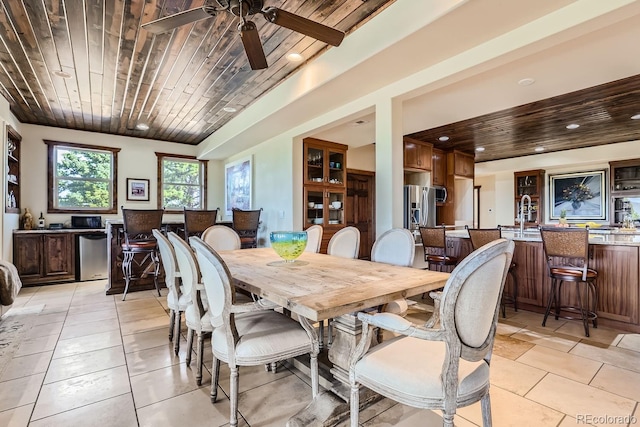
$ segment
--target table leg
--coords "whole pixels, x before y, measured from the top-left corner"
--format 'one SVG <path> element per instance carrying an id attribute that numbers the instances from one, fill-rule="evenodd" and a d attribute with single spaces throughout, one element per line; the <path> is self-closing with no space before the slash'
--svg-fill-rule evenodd
<path id="1" fill-rule="evenodd" d="M 329 359 L 333 366 L 330 371 L 333 377 L 333 388 L 329 391 L 323 391 L 316 396 L 309 405 L 289 419 L 287 427 L 325 427 L 334 426 L 349 417 L 349 403 L 350 391 L 348 367 L 349 356 L 358 343 L 362 332 L 362 325 L 355 315 L 349 314 L 333 319 L 333 325 L 336 331 L 336 336 L 329 350 Z M 361 388 L 360 403 L 361 409 L 381 399 L 381 396 L 365 388 Z"/>

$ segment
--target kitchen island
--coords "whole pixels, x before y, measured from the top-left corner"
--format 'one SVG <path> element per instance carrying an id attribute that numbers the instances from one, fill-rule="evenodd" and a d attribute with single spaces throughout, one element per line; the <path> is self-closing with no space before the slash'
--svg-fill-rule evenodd
<path id="1" fill-rule="evenodd" d="M 611 230 L 600 230 L 594 229 L 589 232 L 589 267 L 598 271 L 598 278 L 596 282 L 598 290 L 598 301 L 597 308 L 599 324 L 637 333 L 640 332 L 640 317 L 639 278 L 640 232 L 623 232 Z M 537 230 L 527 230 L 522 233 L 517 230 L 503 230 L 503 237 L 514 240 L 516 244 L 513 260 L 517 265 L 514 271 L 518 285 L 518 307 L 537 312 L 544 312 L 551 286 L 551 280 L 548 275 L 541 237 Z M 463 258 L 471 252 L 471 245 L 466 230 L 453 230 L 446 233 L 450 254 Z M 562 292 L 562 300 L 570 304 L 576 303 L 576 287 L 564 286 Z"/>

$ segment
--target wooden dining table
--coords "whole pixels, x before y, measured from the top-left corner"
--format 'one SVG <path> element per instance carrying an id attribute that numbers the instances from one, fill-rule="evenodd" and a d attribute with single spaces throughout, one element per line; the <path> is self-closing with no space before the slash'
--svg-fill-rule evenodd
<path id="1" fill-rule="evenodd" d="M 313 321 L 333 319 L 336 335 L 327 355 L 331 364 L 331 390 L 320 393 L 308 406 L 289 420 L 287 426 L 333 426 L 348 416 L 348 402 L 350 390 L 348 378 L 348 366 L 349 356 L 357 344 L 361 333 L 361 323 L 356 316 L 357 312 L 368 308 L 381 306 L 397 299 L 419 295 L 443 287 L 450 273 L 403 267 L 357 259 L 347 259 L 323 254 L 304 252 L 294 263 L 278 263 L 282 260 L 270 247 L 219 252 L 229 269 L 237 287 L 257 295 L 279 305 L 293 313 Z M 372 402 L 376 397 L 370 393 L 359 400 L 363 406 Z"/>

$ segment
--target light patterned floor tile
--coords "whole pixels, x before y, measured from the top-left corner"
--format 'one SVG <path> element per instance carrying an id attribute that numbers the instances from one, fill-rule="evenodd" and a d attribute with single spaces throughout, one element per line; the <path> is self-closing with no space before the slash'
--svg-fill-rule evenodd
<path id="1" fill-rule="evenodd" d="M 115 397 L 106 399 L 58 414 L 41 419 L 30 423 L 29 427 L 49 427 L 72 426 L 119 427 L 138 427 L 132 396 L 128 393 Z"/>
<path id="2" fill-rule="evenodd" d="M 46 384 L 84 375 L 98 371 L 125 365 L 125 359 L 123 349 L 120 345 L 108 348 L 76 354 L 67 357 L 57 358 L 52 360 L 46 375 L 44 382 Z"/>
<path id="3" fill-rule="evenodd" d="M 605 364 L 589 385 L 623 396 L 636 401 L 640 401 L 640 373 Z"/>
<path id="4" fill-rule="evenodd" d="M 594 342 L 589 342 L 583 341 L 576 346 L 570 353 L 618 367 L 638 372 L 640 372 L 640 353 L 622 348 L 610 346 Z"/>
<path id="5" fill-rule="evenodd" d="M 576 418 L 587 415 L 598 416 L 604 415 L 619 416 L 628 416 L 632 414 L 636 405 L 635 401 L 553 374 L 549 374 L 525 396 L 529 399 Z"/>
<path id="6" fill-rule="evenodd" d="M 173 346 L 168 344 L 166 345 L 129 353 L 125 355 L 130 376 L 134 376 L 173 365 L 186 362 L 186 353 L 185 349 L 186 345 L 181 347 L 180 353 L 176 356 L 173 350 Z M 194 357 L 192 363 L 196 362 Z"/>
<path id="7" fill-rule="evenodd" d="M 120 312 L 118 317 L 121 323 L 137 322 L 143 320 L 151 319 L 156 317 L 161 316 L 167 317 L 167 324 L 168 322 L 168 318 L 167 313 L 162 306 L 158 305 L 157 306 L 144 308 L 137 310 L 129 310 L 124 312 Z"/>
<path id="8" fill-rule="evenodd" d="M 542 323 L 544 315 L 540 313 L 536 313 L 528 311 L 520 310 L 519 311 L 509 318 L 508 318 L 506 323 L 513 324 L 519 324 L 525 326 L 538 326 L 542 327 Z M 554 331 L 568 323 L 568 321 L 564 319 L 555 320 L 554 316 L 549 316 L 547 320 L 546 325 L 544 328 L 550 331 Z"/>
<path id="9" fill-rule="evenodd" d="M 34 406 L 32 403 L 27 405 L 21 406 L 16 408 L 0 412 L 0 425 L 6 427 L 28 427 L 29 423 L 30 416 Z"/>
<path id="10" fill-rule="evenodd" d="M 62 312 L 58 312 L 50 314 L 41 314 L 36 317 L 34 321 L 34 327 L 38 325 L 44 324 L 48 324 L 60 322 L 64 322 L 67 315 L 66 311 Z"/>
<path id="11" fill-rule="evenodd" d="M 169 317 L 165 314 L 159 316 L 143 320 L 125 323 L 121 323 L 121 332 L 123 336 L 125 335 L 137 333 L 161 328 L 168 328 Z"/>
<path id="12" fill-rule="evenodd" d="M 503 427 L 556 427 L 564 415 L 560 411 L 554 410 L 523 397 L 497 387 L 491 387 L 490 392 L 493 425 Z M 479 402 L 472 405 L 458 409 L 457 414 L 466 419 L 478 425 L 482 425 L 482 421 L 481 406 Z"/>
<path id="13" fill-rule="evenodd" d="M 120 326 L 117 318 L 95 321 L 89 321 L 83 324 L 71 325 L 65 324 L 61 332 L 60 337 L 61 340 L 65 340 L 73 338 L 77 338 L 89 335 L 112 331 L 119 331 Z"/>
<path id="14" fill-rule="evenodd" d="M 618 347 L 640 352 L 640 334 L 625 334 L 617 344 Z"/>
<path id="15" fill-rule="evenodd" d="M 98 402 L 131 392 L 126 366 L 121 366 L 65 380 L 43 385 L 32 416 L 32 420 L 36 420 Z"/>
<path id="16" fill-rule="evenodd" d="M 521 356 L 535 346 L 534 344 L 505 335 L 496 335 L 494 342 L 493 354 L 514 360 Z"/>
<path id="17" fill-rule="evenodd" d="M 14 357 L 19 357 L 53 350 L 55 348 L 58 341 L 58 335 L 50 335 L 48 336 L 27 339 L 23 340 L 19 348 L 14 355 Z"/>
<path id="18" fill-rule="evenodd" d="M 68 313 L 70 315 L 74 315 L 93 312 L 94 311 L 99 311 L 103 310 L 116 309 L 116 304 L 112 301 L 104 301 L 104 295 L 102 295 L 103 300 L 99 302 L 91 303 L 86 302 L 88 301 L 73 299 L 70 307 Z"/>
<path id="19" fill-rule="evenodd" d="M 560 351 L 540 346 L 536 346 L 520 357 L 517 361 L 546 371 L 554 373 L 573 380 L 588 384 L 593 378 L 602 365 L 600 362 Z"/>
<path id="20" fill-rule="evenodd" d="M 55 350 L 53 358 L 59 358 L 101 349 L 123 345 L 119 331 L 110 331 L 107 332 L 63 340 L 60 340 Z"/>
<path id="21" fill-rule="evenodd" d="M 4 368 L 0 382 L 29 376 L 46 372 L 52 357 L 53 352 L 52 350 L 19 357 L 14 357 Z"/>
<path id="22" fill-rule="evenodd" d="M 134 334 L 126 335 L 123 336 L 123 343 L 126 353 L 148 349 L 161 346 L 169 346 L 173 347 L 173 342 L 168 340 L 168 317 L 167 319 L 167 324 L 165 329 L 161 328 Z M 183 335 L 180 335 L 180 348 L 186 347 L 186 340 Z"/>
<path id="23" fill-rule="evenodd" d="M 104 321 L 117 318 L 117 311 L 113 308 L 106 309 L 100 310 L 95 310 L 91 312 L 82 313 L 76 314 L 69 314 L 65 321 L 65 326 L 82 325 L 92 322 L 100 321 Z"/>
<path id="24" fill-rule="evenodd" d="M 495 355 L 491 358 L 491 365 L 490 374 L 491 384 L 506 390 L 517 394 L 523 396 L 548 373 L 544 370 L 538 369 L 525 364 Z"/>
<path id="25" fill-rule="evenodd" d="M 597 328 L 589 327 L 590 336 L 586 337 L 584 333 L 584 328 L 581 321 L 568 321 L 566 324 L 556 330 L 557 332 L 577 337 L 583 340 L 594 341 L 609 345 L 615 346 L 622 339 L 625 334 L 619 331 L 602 326 Z"/>
<path id="26" fill-rule="evenodd" d="M 42 337 L 48 336 L 52 335 L 59 336 L 64 324 L 63 322 L 53 322 L 55 323 L 41 324 L 31 328 L 25 336 L 26 339 Z"/>
<path id="27" fill-rule="evenodd" d="M 512 337 L 518 339 L 546 347 L 565 352 L 568 352 L 579 342 L 580 338 L 549 331 L 544 328 L 531 327 L 527 327 L 512 335 Z"/>
<path id="28" fill-rule="evenodd" d="M 210 391 L 208 387 L 203 387 L 193 391 L 147 406 L 138 409 L 137 411 L 140 427 L 176 426 L 183 425 L 187 419 L 189 427 L 207 427 L 229 425 L 229 402 L 224 395 L 219 394 L 218 400 L 215 404 L 210 401 Z M 241 418 L 238 426 L 247 426 Z"/>
<path id="29" fill-rule="evenodd" d="M 3 411 L 34 403 L 38 396 L 45 374 L 43 373 L 7 381 L 0 383 L 0 411 Z"/>
<path id="30" fill-rule="evenodd" d="M 397 404 L 368 420 L 364 419 L 363 414 L 360 415 L 360 423 L 365 427 L 392 427 L 390 426 L 407 427 L 442 426 L 442 417 L 436 413 L 430 410 L 420 409 L 398 404 Z M 455 421 L 456 426 L 464 426 L 457 420 Z"/>

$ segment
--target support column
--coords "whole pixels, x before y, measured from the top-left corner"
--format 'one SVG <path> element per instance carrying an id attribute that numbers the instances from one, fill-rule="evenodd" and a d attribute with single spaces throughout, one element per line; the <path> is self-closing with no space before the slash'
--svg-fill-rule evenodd
<path id="1" fill-rule="evenodd" d="M 403 135 L 402 122 L 402 101 L 391 98 L 379 101 L 376 105 L 376 230 L 376 238 L 389 229 L 403 227 L 403 148 L 402 139 Z"/>

